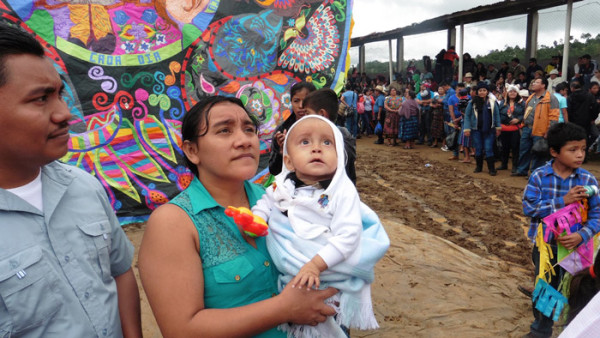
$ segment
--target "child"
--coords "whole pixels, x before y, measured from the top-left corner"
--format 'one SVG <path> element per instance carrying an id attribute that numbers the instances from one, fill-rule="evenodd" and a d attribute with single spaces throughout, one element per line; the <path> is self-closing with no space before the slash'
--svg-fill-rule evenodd
<path id="1" fill-rule="evenodd" d="M 334 91 L 328 88 L 323 88 L 313 92 L 306 96 L 303 102 L 303 107 L 305 107 L 307 115 L 319 115 L 324 117 L 334 123 L 335 123 L 338 118 L 338 106 L 337 97 Z M 338 125 L 337 126 L 343 137 L 343 142 L 346 159 L 345 165 L 346 173 L 352 182 L 356 185 L 356 173 L 355 169 L 356 151 L 356 140 L 351 134 L 346 127 Z"/>
<path id="2" fill-rule="evenodd" d="M 370 284 L 373 280 L 373 265 L 383 256 L 390 242 L 375 214 L 360 202 L 357 190 L 347 176 L 344 169 L 345 159 L 341 132 L 332 122 L 319 115 L 309 115 L 296 122 L 287 133 L 284 145 L 284 166 L 282 172 L 275 177 L 275 182 L 252 210 L 255 215 L 262 217 L 269 222 L 269 234 L 267 238 L 267 246 L 275 264 L 282 274 L 279 279 L 280 291 L 289 282 L 294 287 L 335 287 L 341 291 L 327 302 L 338 308 L 337 319 L 330 318 L 316 326 L 282 326 L 292 336 L 325 337 L 345 337 L 340 325 L 361 329 L 373 329 L 378 327 L 372 309 L 370 294 Z M 372 225 L 363 227 L 363 223 Z"/>
<path id="3" fill-rule="evenodd" d="M 585 156 L 586 146 L 586 133 L 584 129 L 572 123 L 559 123 L 554 125 L 549 129 L 547 139 L 550 152 L 553 159 L 532 173 L 523 196 L 523 209 L 525 215 L 531 217 L 531 221 L 528 236 L 534 243 L 537 227 L 543 218 L 570 204 L 588 198 L 588 219 L 578 231 L 554 239 L 552 235 L 548 242 L 552 248 L 554 257 L 551 261 L 552 265 L 556 264 L 557 250 L 556 241 L 567 249 L 574 249 L 580 244 L 592 240 L 593 236 L 600 230 L 600 197 L 596 195 L 588 197 L 583 186 L 588 185 L 598 185 L 595 177 L 586 170 L 581 168 Z M 533 310 L 535 319 L 530 328 L 530 336 L 543 337 L 551 337 L 553 322 L 551 318 L 546 317 L 534 308 Z M 557 266 L 558 271 L 556 276 L 550 276 L 549 284 L 557 290 L 562 276 L 562 269 Z M 540 255 L 538 248 L 534 246 L 532 256 L 535 267 L 535 275 L 539 273 L 540 263 Z"/>

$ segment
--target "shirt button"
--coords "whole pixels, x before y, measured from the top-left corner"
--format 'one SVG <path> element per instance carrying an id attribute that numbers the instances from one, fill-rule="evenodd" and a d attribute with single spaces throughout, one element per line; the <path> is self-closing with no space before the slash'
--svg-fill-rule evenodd
<path id="1" fill-rule="evenodd" d="M 234 277 L 236 281 L 239 281 L 241 279 L 239 275 L 237 275 Z"/>
<path id="2" fill-rule="evenodd" d="M 70 261 L 70 258 L 67 254 L 64 258 L 65 261 L 68 262 Z"/>
<path id="3" fill-rule="evenodd" d="M 85 292 L 84 295 L 84 297 L 85 299 L 89 299 L 90 296 L 89 292 Z"/>
<path id="4" fill-rule="evenodd" d="M 269 261 L 265 261 L 264 264 L 264 266 L 269 267 L 270 265 Z"/>
<path id="5" fill-rule="evenodd" d="M 102 330 L 102 334 L 105 336 L 106 336 L 108 332 L 106 328 Z"/>
<path id="6" fill-rule="evenodd" d="M 16 260 L 10 260 L 10 265 L 12 269 L 13 267 L 13 269 L 17 267 L 18 267 L 19 264 L 18 263 Z"/>

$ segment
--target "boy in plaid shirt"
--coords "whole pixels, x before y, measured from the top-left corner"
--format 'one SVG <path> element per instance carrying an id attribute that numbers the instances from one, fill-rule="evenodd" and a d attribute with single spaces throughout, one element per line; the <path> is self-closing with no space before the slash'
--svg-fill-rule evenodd
<path id="1" fill-rule="evenodd" d="M 559 123 L 552 126 L 548 131 L 547 138 L 550 154 L 553 159 L 534 171 L 530 177 L 523 196 L 523 209 L 525 215 L 531 217 L 530 229 L 527 236 L 534 242 L 537 228 L 542 219 L 568 205 L 582 200 L 588 197 L 583 186 L 588 185 L 598 185 L 596 178 L 586 170 L 581 168 L 586 152 L 586 133 L 584 129 L 572 123 Z M 588 198 L 588 220 L 576 232 L 556 238 L 551 235 L 549 242 L 554 254 L 554 258 L 550 260 L 553 265 L 556 263 L 557 251 L 556 241 L 568 249 L 573 249 L 582 243 L 589 241 L 600 229 L 600 198 L 597 194 Z M 533 307 L 533 311 L 535 319 L 531 325 L 529 337 L 551 337 L 553 322 L 551 318 L 546 317 Z M 534 246 L 532 254 L 532 259 L 535 266 L 535 275 L 539 273 L 540 255 L 538 248 Z M 551 277 L 549 285 L 557 289 L 564 272 L 559 268 L 558 275 Z"/>

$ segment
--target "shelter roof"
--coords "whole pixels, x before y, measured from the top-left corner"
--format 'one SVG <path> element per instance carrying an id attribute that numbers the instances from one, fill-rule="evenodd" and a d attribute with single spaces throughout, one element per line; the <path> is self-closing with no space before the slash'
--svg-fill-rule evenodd
<path id="1" fill-rule="evenodd" d="M 460 11 L 430 19 L 404 27 L 384 32 L 377 32 L 364 36 L 351 39 L 351 46 L 359 46 L 368 43 L 396 39 L 405 36 L 426 33 L 453 28 L 458 25 L 491 20 L 517 15 L 525 14 L 539 10 L 558 6 L 566 4 L 566 0 L 507 0 L 483 6 L 474 7 L 468 10 Z M 573 0 L 573 2 L 578 2 L 583 0 Z"/>

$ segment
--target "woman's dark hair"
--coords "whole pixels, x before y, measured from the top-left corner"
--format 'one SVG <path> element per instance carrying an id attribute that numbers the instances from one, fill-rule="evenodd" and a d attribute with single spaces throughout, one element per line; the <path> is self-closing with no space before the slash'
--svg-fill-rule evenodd
<path id="1" fill-rule="evenodd" d="M 12 26 L 1 22 L 0 27 L 0 86 L 3 86 L 7 80 L 7 76 L 5 64 L 7 57 L 13 55 L 31 55 L 40 57 L 44 57 L 44 50 L 41 44 L 30 34 L 15 26 Z"/>
<path id="2" fill-rule="evenodd" d="M 234 97 L 216 96 L 208 96 L 210 97 L 203 98 L 192 107 L 185 115 L 182 122 L 182 142 L 187 141 L 195 142 L 196 138 L 206 135 L 209 129 L 209 111 L 216 105 L 224 102 L 228 102 L 236 105 L 242 108 L 250 118 L 258 131 L 258 125 L 259 126 L 257 118 L 248 112 L 240 99 Z M 198 171 L 195 164 L 193 163 L 184 155 L 185 165 L 193 172 L 195 176 L 198 176 Z"/>
<path id="3" fill-rule="evenodd" d="M 591 275 L 588 268 L 581 271 L 574 276 L 571 281 L 569 291 L 569 298 L 568 302 L 569 306 L 569 312 L 567 318 L 567 324 L 571 322 L 576 316 L 600 290 L 600 270 L 600 255 L 597 255 L 594 264 L 591 268 L 596 276 L 596 279 Z"/>
<path id="4" fill-rule="evenodd" d="M 568 141 L 579 141 L 587 139 L 587 132 L 582 127 L 570 122 L 565 123 L 558 123 L 550 127 L 547 134 L 547 140 L 549 148 L 554 150 L 559 154 L 561 149 Z"/>
<path id="5" fill-rule="evenodd" d="M 310 92 L 316 91 L 316 87 L 311 83 L 307 82 L 298 82 L 293 85 L 290 90 L 290 99 L 293 98 L 296 93 L 304 89 L 306 89 Z"/>
<path id="6" fill-rule="evenodd" d="M 516 103 L 520 102 L 522 98 L 518 92 L 517 90 L 516 92 L 517 96 L 515 97 L 514 102 Z M 510 100 L 511 100 L 507 92 L 507 98 L 504 103 L 505 106 L 508 106 L 510 104 Z"/>

